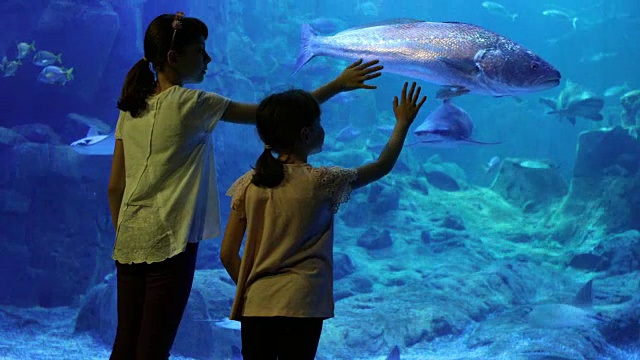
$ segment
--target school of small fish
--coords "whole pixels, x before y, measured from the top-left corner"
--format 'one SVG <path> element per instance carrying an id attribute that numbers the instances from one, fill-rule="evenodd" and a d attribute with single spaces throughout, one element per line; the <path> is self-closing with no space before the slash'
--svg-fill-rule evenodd
<path id="1" fill-rule="evenodd" d="M 5 78 L 15 76 L 17 71 L 24 63 L 24 59 L 31 53 L 35 53 L 32 59 L 32 64 L 42 69 L 35 79 L 41 82 L 54 85 L 64 85 L 68 82 L 74 79 L 73 68 L 62 67 L 62 54 L 57 55 L 49 51 L 44 50 L 36 51 L 35 42 L 30 43 L 24 42 L 17 43 L 17 54 L 15 59 L 10 61 L 7 56 L 3 56 L 0 66 L 0 72 Z"/>

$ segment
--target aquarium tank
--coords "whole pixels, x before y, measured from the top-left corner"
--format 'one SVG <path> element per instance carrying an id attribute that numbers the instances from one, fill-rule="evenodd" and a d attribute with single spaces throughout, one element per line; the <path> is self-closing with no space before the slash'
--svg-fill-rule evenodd
<path id="1" fill-rule="evenodd" d="M 393 100 L 405 81 L 416 81 L 428 98 L 410 130 L 398 162 L 387 177 L 353 192 L 335 215 L 334 274 L 335 317 L 325 321 L 316 359 L 640 359 L 640 119 L 640 74 L 636 62 L 640 55 L 640 7 L 635 0 L 550 0 L 546 1 L 268 0 L 1 0 L 0 45 L 0 163 L 0 359 L 108 359 L 117 325 L 115 264 L 112 255 L 115 236 L 107 199 L 120 92 L 128 70 L 143 57 L 144 30 L 157 15 L 181 12 L 204 21 L 210 29 L 206 45 L 212 60 L 202 83 L 184 86 L 217 93 L 238 102 L 256 103 L 271 93 L 296 88 L 313 90 L 334 78 L 357 57 L 381 60 L 383 75 L 370 81 L 376 90 L 361 89 L 339 94 L 321 105 L 325 133 L 324 151 L 309 158 L 310 165 L 356 167 L 378 158 L 394 126 Z M 240 323 L 228 319 L 236 288 L 220 262 L 220 237 L 201 242 L 193 287 L 171 354 L 172 359 L 241 359 Z M 220 122 L 213 132 L 222 225 L 230 214 L 230 199 L 225 193 L 233 181 L 253 167 L 263 148 L 254 126 Z"/>

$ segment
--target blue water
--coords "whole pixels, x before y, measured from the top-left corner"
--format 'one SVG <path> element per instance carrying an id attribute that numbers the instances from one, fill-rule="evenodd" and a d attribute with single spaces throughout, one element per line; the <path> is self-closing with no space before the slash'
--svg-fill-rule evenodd
<path id="1" fill-rule="evenodd" d="M 0 68 L 0 288 L 0 359 L 87 359 L 108 357 L 115 325 L 112 248 L 114 237 L 106 196 L 111 159 L 109 146 L 80 154 L 70 144 L 87 136 L 90 126 L 107 136 L 117 123 L 116 104 L 125 74 L 142 55 L 142 36 L 149 22 L 159 14 L 180 11 L 206 21 L 210 32 L 206 47 L 213 59 L 207 77 L 197 88 L 217 92 L 236 101 L 255 102 L 272 92 L 295 87 L 312 90 L 338 75 L 348 62 L 330 57 L 315 58 L 293 76 L 302 24 L 309 23 L 331 34 L 351 27 L 400 18 L 474 23 L 514 40 L 546 59 L 563 74 L 558 87 L 513 98 L 466 94 L 454 101 L 474 119 L 474 137 L 499 145 L 459 145 L 448 148 L 406 146 L 393 172 L 379 182 L 356 191 L 336 216 L 336 317 L 325 323 L 317 359 L 383 359 L 398 345 L 402 359 L 638 359 L 640 341 L 639 280 L 640 264 L 640 144 L 635 117 L 629 115 L 640 103 L 622 106 L 640 87 L 640 74 L 637 70 L 640 6 L 632 0 L 585 1 L 551 0 L 547 2 L 500 0 L 504 13 L 477 0 L 423 1 L 357 0 L 337 1 L 250 0 L 188 1 L 179 8 L 170 0 L 1 1 Z M 393 123 L 392 98 L 409 78 L 384 72 L 374 92 L 361 90 L 340 95 L 324 104 L 322 121 L 327 134 L 323 153 L 309 158 L 313 165 L 357 166 L 378 156 Z M 218 260 L 220 238 L 201 244 L 194 290 L 173 350 L 174 359 L 230 359 L 232 346 L 240 346 L 240 332 L 213 321 L 227 317 L 235 290 Z M 252 166 L 262 149 L 254 128 L 221 122 L 214 132 L 223 224 L 228 214 L 229 200 L 224 194 L 231 183 Z M 578 117 L 575 124 L 548 113 L 540 98 L 558 99 L 571 84 L 604 103 L 600 122 Z M 43 81 L 44 67 L 33 62 L 36 51 L 51 51 L 62 75 L 55 81 Z M 429 98 L 415 122 L 415 128 L 441 103 L 436 99 L 437 86 L 418 80 Z M 576 293 L 592 279 L 591 304 L 577 304 Z M 18 60 L 20 42 L 34 45 Z M 500 159 L 495 167 L 485 168 L 492 156 Z"/>

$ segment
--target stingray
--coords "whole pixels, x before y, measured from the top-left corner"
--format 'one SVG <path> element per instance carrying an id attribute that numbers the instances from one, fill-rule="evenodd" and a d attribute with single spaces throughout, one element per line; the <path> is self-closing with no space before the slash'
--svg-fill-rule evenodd
<path id="1" fill-rule="evenodd" d="M 498 144 L 501 142 L 484 142 L 473 139 L 472 136 L 474 124 L 467 112 L 453 104 L 450 99 L 444 99 L 442 104 L 430 113 L 424 121 L 413 131 L 419 141 L 410 145 L 420 144 L 433 146 L 448 147 L 452 147 L 462 143 L 488 145 Z"/>

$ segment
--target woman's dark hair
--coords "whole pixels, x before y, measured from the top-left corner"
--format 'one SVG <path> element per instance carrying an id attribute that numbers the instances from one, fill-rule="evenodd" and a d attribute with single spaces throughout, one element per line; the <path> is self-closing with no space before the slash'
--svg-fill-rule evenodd
<path id="1" fill-rule="evenodd" d="M 150 65 L 158 72 L 167 62 L 167 55 L 170 50 L 181 52 L 186 46 L 194 44 L 202 37 L 206 40 L 208 36 L 208 28 L 203 22 L 195 18 L 185 17 L 179 18 L 178 15 L 165 14 L 157 17 L 149 24 L 144 37 L 144 58 L 138 61 L 127 74 L 117 106 L 120 110 L 129 112 L 135 118 L 147 109 L 146 101 L 153 93 L 156 87 L 156 77 Z M 173 22 L 179 19 L 180 23 L 178 29 L 174 31 Z"/>
<path id="2" fill-rule="evenodd" d="M 256 162 L 252 179 L 252 183 L 257 186 L 271 188 L 278 186 L 284 180 L 284 165 L 274 157 L 273 152 L 291 151 L 295 146 L 303 128 L 312 126 L 315 120 L 319 118 L 321 113 L 320 106 L 313 95 L 303 90 L 295 89 L 271 95 L 262 100 L 257 109 L 256 124 L 258 133 L 265 145 L 265 149 Z"/>

